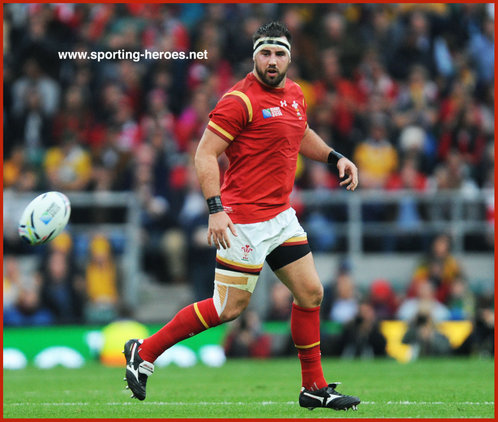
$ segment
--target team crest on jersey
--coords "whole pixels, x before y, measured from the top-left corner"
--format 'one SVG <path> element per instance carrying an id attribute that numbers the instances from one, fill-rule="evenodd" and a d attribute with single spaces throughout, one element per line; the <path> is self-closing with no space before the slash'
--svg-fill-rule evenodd
<path id="1" fill-rule="evenodd" d="M 273 107 L 271 108 L 264 109 L 262 110 L 263 118 L 267 119 L 266 118 L 281 116 L 283 115 L 281 110 L 280 107 Z"/>
<path id="2" fill-rule="evenodd" d="M 302 121 L 302 116 L 300 112 L 299 113 L 298 103 L 294 100 L 292 104 L 292 106 L 295 110 L 300 121 L 301 119 Z"/>
<path id="3" fill-rule="evenodd" d="M 244 245 L 246 246 L 242 246 L 241 248 L 244 254 L 242 258 L 242 260 L 247 261 L 249 260 L 248 254 L 254 250 L 248 245 Z"/>

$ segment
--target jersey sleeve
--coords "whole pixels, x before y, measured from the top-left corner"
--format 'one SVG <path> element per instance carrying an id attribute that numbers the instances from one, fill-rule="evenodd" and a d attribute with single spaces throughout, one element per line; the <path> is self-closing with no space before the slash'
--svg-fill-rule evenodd
<path id="1" fill-rule="evenodd" d="M 304 111 L 305 127 L 307 130 L 309 127 L 307 117 L 307 104 L 304 95 L 303 95 L 302 99 Z"/>
<path id="2" fill-rule="evenodd" d="M 209 115 L 210 119 L 207 128 L 227 142 L 231 143 L 247 125 L 251 120 L 249 110 L 250 106 L 250 102 L 247 96 L 242 97 L 241 95 L 227 93 L 218 103 L 214 109 Z"/>

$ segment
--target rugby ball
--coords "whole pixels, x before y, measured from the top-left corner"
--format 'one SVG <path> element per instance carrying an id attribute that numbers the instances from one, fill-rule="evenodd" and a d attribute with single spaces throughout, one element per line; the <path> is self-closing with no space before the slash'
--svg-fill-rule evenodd
<path id="1" fill-rule="evenodd" d="M 71 213 L 71 207 L 69 199 L 63 194 L 55 191 L 51 191 L 38 196 L 30 202 L 24 210 L 18 225 L 18 232 L 21 238 L 30 245 L 38 245 L 44 243 L 53 239 L 60 234 L 67 224 Z"/>

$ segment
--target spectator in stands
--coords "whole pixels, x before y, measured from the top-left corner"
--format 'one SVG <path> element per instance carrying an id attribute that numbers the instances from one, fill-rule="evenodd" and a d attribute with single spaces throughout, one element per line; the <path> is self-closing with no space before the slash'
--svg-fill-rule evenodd
<path id="1" fill-rule="evenodd" d="M 356 163 L 358 163 L 359 175 L 362 181 L 362 185 L 363 189 L 383 189 L 390 176 L 397 170 L 398 164 L 398 153 L 388 139 L 388 128 L 387 117 L 382 113 L 371 116 L 369 124 L 369 135 L 367 139 L 359 143 L 354 152 L 353 158 Z M 362 208 L 362 220 L 366 222 L 383 222 L 389 219 L 388 208 L 384 203 L 373 200 L 364 202 Z M 379 240 L 378 238 L 367 237 L 365 241 L 365 247 L 369 248 L 372 243 L 378 248 Z M 384 244 L 384 250 L 389 249 L 389 245 Z"/>
<path id="2" fill-rule="evenodd" d="M 70 323 L 81 322 L 82 315 L 79 313 L 82 299 L 78 287 L 80 275 L 76 273 L 75 269 L 70 266 L 70 261 L 68 255 L 59 250 L 54 250 L 48 253 L 46 264 L 42 269 L 40 273 L 41 281 L 41 296 L 42 304 L 50 310 L 58 323 Z"/>
<path id="3" fill-rule="evenodd" d="M 3 185 L 4 189 L 13 188 L 18 189 L 18 184 L 21 180 L 21 174 L 24 176 L 27 169 L 25 155 L 25 150 L 23 146 L 19 145 L 13 147 L 8 157 L 5 155 L 3 166 Z"/>
<path id="4" fill-rule="evenodd" d="M 438 92 L 437 85 L 429 77 L 427 68 L 419 64 L 415 64 L 410 70 L 406 83 L 401 84 L 394 112 L 393 119 L 395 126 L 399 129 L 411 125 L 417 125 L 422 127 L 427 130 L 432 129 L 437 119 L 437 112 L 436 103 L 438 96 Z"/>
<path id="5" fill-rule="evenodd" d="M 38 93 L 40 105 L 40 109 L 44 116 L 52 117 L 58 109 L 60 96 L 60 87 L 57 82 L 45 74 L 39 61 L 40 60 L 29 56 L 24 63 L 23 68 L 23 76 L 15 81 L 12 86 L 13 110 L 15 116 L 21 116 L 28 108 L 28 100 L 30 100 L 29 91 Z"/>
<path id="6" fill-rule="evenodd" d="M 427 179 L 427 175 L 432 173 L 436 159 L 436 139 L 428 132 L 420 126 L 414 125 L 410 125 L 401 129 L 399 136 L 398 147 L 400 150 L 400 154 L 403 160 L 412 160 L 414 161 L 419 172 Z M 420 180 L 418 180 L 413 184 L 420 187 Z"/>
<path id="7" fill-rule="evenodd" d="M 270 295 L 270 302 L 268 311 L 265 319 L 268 321 L 289 321 L 291 313 L 292 307 L 292 296 L 289 291 L 283 283 L 277 283 L 272 284 Z"/>
<path id="8" fill-rule="evenodd" d="M 431 29 L 430 21 L 425 11 L 419 10 L 414 10 L 407 16 L 408 24 L 403 29 L 403 33 L 398 35 L 398 40 L 400 40 L 391 57 L 390 70 L 395 77 L 401 79 L 405 79 L 409 74 L 413 66 L 420 66 L 430 71 L 434 68 L 432 48 Z"/>
<path id="9" fill-rule="evenodd" d="M 12 132 L 13 140 L 24 145 L 27 161 L 31 164 L 39 166 L 43 160 L 44 150 L 53 144 L 51 131 L 52 121 L 43 109 L 41 101 L 41 94 L 36 87 L 27 87 L 24 93 L 26 97 L 24 107 L 17 117 L 13 119 L 12 123 L 13 127 Z"/>
<path id="10" fill-rule="evenodd" d="M 374 310 L 376 318 L 379 320 L 390 320 L 394 318 L 399 305 L 399 299 L 393 289 L 390 282 L 384 279 L 377 279 L 372 282 L 368 296 L 368 302 Z"/>
<path id="11" fill-rule="evenodd" d="M 41 302 L 40 296 L 37 289 L 26 288 L 22 288 L 19 292 L 15 307 L 12 307 L 4 311 L 3 320 L 5 326 L 21 326 L 44 325 L 49 325 L 54 323 L 55 319 L 52 314 Z"/>
<path id="12" fill-rule="evenodd" d="M 477 71 L 478 81 L 479 85 L 491 84 L 494 80 L 494 29 L 495 27 L 494 16 L 486 16 L 483 20 L 481 28 L 473 33 L 469 42 L 468 50 L 473 64 Z"/>
<path id="13" fill-rule="evenodd" d="M 53 323 L 54 319 L 50 311 L 41 304 L 39 293 L 39 279 L 36 277 L 25 277 L 21 272 L 18 260 L 13 256 L 4 256 L 3 306 L 3 325 L 8 326 L 41 325 L 47 325 Z"/>
<path id="14" fill-rule="evenodd" d="M 368 359 L 376 357 L 381 357 L 386 355 L 386 340 L 380 330 L 379 324 L 374 309 L 370 303 L 363 302 L 359 304 L 358 313 L 353 320 L 346 324 L 343 329 L 340 342 L 342 346 L 342 351 L 341 356 L 344 358 L 355 358 Z"/>
<path id="15" fill-rule="evenodd" d="M 397 312 L 396 317 L 404 321 L 411 322 L 415 321 L 418 315 L 422 313 L 430 318 L 431 321 L 439 322 L 450 319 L 450 313 L 447 307 L 440 303 L 435 296 L 435 288 L 429 281 L 421 282 L 416 285 L 416 296 L 414 297 L 405 299 L 401 304 Z"/>
<path id="16" fill-rule="evenodd" d="M 456 351 L 457 354 L 470 355 L 485 357 L 494 356 L 494 327 L 495 323 L 494 310 L 494 293 L 489 294 L 483 294 L 478 298 L 476 306 L 475 318 L 473 321 L 473 328 L 471 333 L 463 343 Z"/>
<path id="17" fill-rule="evenodd" d="M 345 263 L 340 266 L 334 285 L 329 288 L 328 287 L 327 302 L 331 300 L 330 307 L 326 305 L 324 310 L 326 319 L 344 324 L 353 320 L 358 311 L 358 299 L 356 289 L 350 269 L 348 264 Z"/>
<path id="18" fill-rule="evenodd" d="M 89 185 L 91 178 L 92 163 L 90 154 L 82 147 L 81 142 L 75 133 L 67 132 L 63 138 L 62 145 L 50 148 L 45 155 L 44 164 L 47 180 L 48 188 L 51 190 L 65 191 L 78 190 L 85 190 Z"/>
<path id="19" fill-rule="evenodd" d="M 169 154 L 176 154 L 178 151 L 178 146 L 173 136 L 174 128 L 174 116 L 168 108 L 167 103 L 167 96 L 163 90 L 159 88 L 155 88 L 147 94 L 147 111 L 140 120 L 140 127 L 141 135 L 144 141 L 155 143 L 158 136 L 160 136 L 160 141 Z"/>
<path id="20" fill-rule="evenodd" d="M 418 285 L 429 283 L 433 286 L 437 299 L 442 303 L 446 303 L 451 286 L 458 278 L 463 276 L 463 271 L 460 263 L 451 253 L 451 240 L 449 236 L 445 234 L 440 234 L 434 238 L 429 253 L 421 259 L 412 277 L 412 281 L 408 291 L 408 296 L 413 296 Z"/>
<path id="21" fill-rule="evenodd" d="M 332 48 L 336 51 L 345 75 L 352 75 L 361 59 L 363 52 L 364 45 L 360 40 L 358 32 L 353 29 L 348 28 L 348 23 L 344 15 L 337 11 L 332 11 L 322 17 L 321 22 L 322 29 L 319 39 L 319 45 L 322 49 L 327 48 Z"/>
<path id="22" fill-rule="evenodd" d="M 352 151 L 348 144 L 348 140 L 353 129 L 355 114 L 359 106 L 359 93 L 355 85 L 343 75 L 339 54 L 335 48 L 327 48 L 320 51 L 320 63 L 322 71 L 319 78 L 315 83 L 315 90 L 317 106 L 323 105 L 328 108 L 329 114 L 329 125 L 333 128 L 334 147 L 346 153 Z"/>
<path id="23" fill-rule="evenodd" d="M 178 213 L 183 201 L 183 195 L 175 196 L 176 191 L 171 188 L 171 184 L 174 179 L 165 158 L 165 151 L 156 150 L 151 144 L 142 144 L 137 151 L 134 161 L 134 189 L 140 202 L 142 210 L 142 233 L 144 244 L 144 265 L 158 280 L 169 281 L 173 280 L 180 281 L 185 278 L 185 268 L 186 242 L 183 234 L 177 229 Z"/>
<path id="24" fill-rule="evenodd" d="M 354 153 L 354 159 L 358 164 L 362 185 L 366 189 L 382 189 L 393 172 L 396 171 L 398 164 L 398 154 L 396 150 L 388 140 L 388 130 L 386 117 L 380 113 L 371 117 L 370 126 L 369 137 L 357 146 Z"/>
<path id="25" fill-rule="evenodd" d="M 459 192 L 467 197 L 474 197 L 477 192 L 478 188 L 475 182 L 471 177 L 470 173 L 470 169 L 464 162 L 462 154 L 455 150 L 453 150 L 446 156 L 445 165 L 448 172 L 449 188 Z"/>
<path id="26" fill-rule="evenodd" d="M 477 174 L 477 178 L 480 187 L 490 189 L 494 188 L 494 146 L 493 142 L 488 142 L 484 153 L 482 162 L 480 164 Z"/>
<path id="27" fill-rule="evenodd" d="M 445 356 L 451 354 L 452 350 L 448 338 L 443 334 L 437 330 L 430 314 L 423 311 L 417 313 L 414 319 L 410 324 L 408 330 L 403 337 L 402 342 L 411 346 L 412 346 L 412 359 L 417 359 L 418 357 L 439 356 Z"/>
<path id="28" fill-rule="evenodd" d="M 247 310 L 237 320 L 232 323 L 224 344 L 226 357 L 250 358 L 266 358 L 270 356 L 271 352 L 271 337 L 267 334 L 263 333 L 260 320 L 258 315 L 255 311 Z"/>
<path id="29" fill-rule="evenodd" d="M 117 108 L 114 112 L 111 118 L 113 123 L 119 130 L 117 141 L 118 148 L 125 153 L 129 153 L 132 154 L 136 152 L 142 140 L 140 134 L 139 126 L 134 117 L 133 106 L 133 102 L 129 97 L 123 96 L 120 100 Z"/>
<path id="30" fill-rule="evenodd" d="M 358 82 L 358 87 L 367 102 L 369 98 L 375 97 L 377 101 L 374 103 L 381 106 L 377 109 L 371 108 L 368 112 L 388 112 L 394 105 L 396 99 L 398 86 L 388 73 L 379 56 L 380 52 L 372 48 L 367 51 L 363 57 L 363 62 L 359 65 L 360 74 L 360 78 Z"/>
<path id="31" fill-rule="evenodd" d="M 203 131 L 207 123 L 206 118 L 207 120 L 212 105 L 205 89 L 200 86 L 192 93 L 192 97 L 190 103 L 181 114 L 176 121 L 175 126 L 175 136 L 178 142 L 178 147 L 180 151 L 187 151 L 191 146 L 191 142 L 197 142 L 201 137 Z"/>
<path id="32" fill-rule="evenodd" d="M 459 152 L 462 161 L 461 168 L 471 171 L 482 161 L 487 139 L 485 131 L 483 109 L 481 105 L 473 99 L 471 93 L 467 90 L 459 83 L 461 81 L 455 81 L 452 92 L 448 99 L 442 104 L 441 111 L 441 133 L 439 139 L 437 154 L 441 161 L 448 160 L 448 157 L 454 150 Z"/>
<path id="33" fill-rule="evenodd" d="M 85 308 L 85 318 L 87 322 L 94 323 L 108 323 L 117 317 L 118 306 L 119 302 L 118 281 L 118 272 L 114 257 L 112 252 L 110 243 L 105 236 L 98 234 L 92 237 L 89 247 L 89 255 L 85 270 L 87 302 Z"/>
<path id="34" fill-rule="evenodd" d="M 394 233 L 389 233 L 385 237 L 386 250 L 394 251 L 419 250 L 423 247 L 423 242 L 424 238 L 418 233 L 418 229 L 422 224 L 426 217 L 426 211 L 425 206 L 409 195 L 405 195 L 398 203 L 390 206 L 388 212 L 391 221 L 395 223 L 397 227 Z M 427 179 L 418 169 L 415 157 L 408 156 L 403 160 L 400 170 L 390 176 L 386 183 L 386 190 L 409 190 L 417 192 L 424 192 L 427 188 Z"/>
<path id="35" fill-rule="evenodd" d="M 457 277 L 450 287 L 447 300 L 447 305 L 450 312 L 450 320 L 473 320 L 475 311 L 475 297 L 468 284 L 462 277 Z"/>
<path id="36" fill-rule="evenodd" d="M 308 206 L 306 215 L 303 219 L 303 224 L 310 240 L 317 251 L 331 251 L 337 242 L 337 236 L 333 221 L 334 213 L 329 212 L 328 208 L 321 206 Z M 309 181 L 308 191 L 313 191 L 318 197 L 320 194 L 327 195 L 327 192 L 339 186 L 339 179 L 331 173 L 325 164 L 306 160 L 307 174 Z"/>
<path id="37" fill-rule="evenodd" d="M 111 81 L 107 81 L 101 88 L 98 94 L 96 105 L 96 118 L 98 118 L 100 122 L 107 123 L 114 123 L 113 121 L 114 117 L 122 103 L 125 102 L 125 96 L 122 88 L 118 82 Z"/>
<path id="38" fill-rule="evenodd" d="M 131 188 L 130 178 L 128 173 L 131 166 L 130 162 L 132 157 L 130 153 L 122 150 L 119 145 L 120 128 L 116 125 L 110 124 L 104 128 L 104 135 L 102 141 L 93 145 L 92 154 L 92 160 L 93 162 L 90 189 L 96 191 L 104 191 L 123 190 Z"/>
<path id="39" fill-rule="evenodd" d="M 367 20 L 366 25 L 361 25 L 360 30 L 363 36 L 365 43 L 370 46 L 371 49 L 377 51 L 383 64 L 387 64 L 391 62 L 391 57 L 395 50 L 395 47 L 399 37 L 397 37 L 395 26 L 396 26 L 396 19 L 391 8 L 393 5 L 385 4 L 378 4 L 370 10 L 371 18 Z"/>
<path id="40" fill-rule="evenodd" d="M 83 93 L 83 88 L 76 85 L 70 85 L 64 93 L 64 97 L 62 109 L 55 115 L 53 126 L 52 135 L 56 144 L 61 144 L 64 135 L 68 132 L 75 133 L 82 142 L 88 145 L 90 142 L 92 128 L 94 124 L 94 117 L 88 106 L 87 99 Z"/>

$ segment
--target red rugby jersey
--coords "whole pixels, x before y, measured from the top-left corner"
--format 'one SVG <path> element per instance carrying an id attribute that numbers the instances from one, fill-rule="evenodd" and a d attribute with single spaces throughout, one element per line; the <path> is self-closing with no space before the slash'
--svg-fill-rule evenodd
<path id="1" fill-rule="evenodd" d="M 229 163 L 221 189 L 222 203 L 233 222 L 243 224 L 259 222 L 268 220 L 290 207 L 289 197 L 293 187 L 298 153 L 307 123 L 306 114 L 306 105 L 302 91 L 298 84 L 287 78 L 284 88 L 269 88 L 260 83 L 253 74 L 249 73 L 244 79 L 240 81 L 225 94 L 210 114 L 210 121 L 206 127 L 230 144 L 226 150 Z"/>

